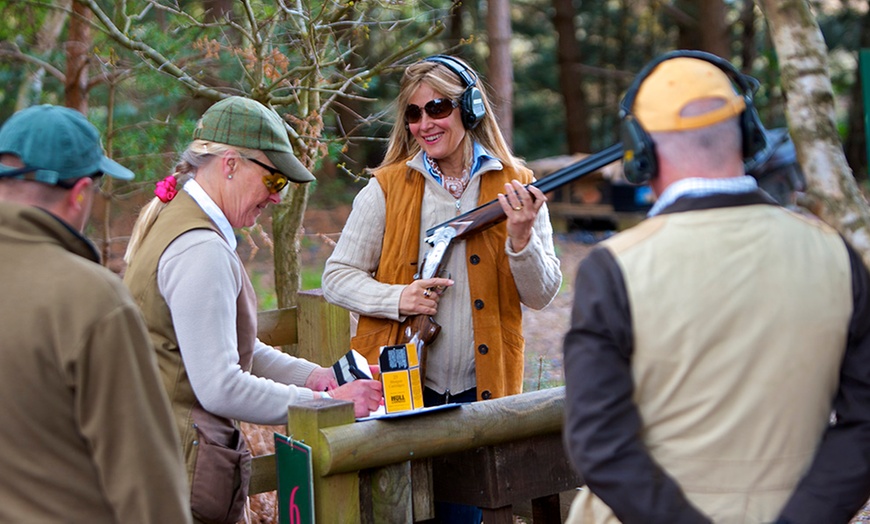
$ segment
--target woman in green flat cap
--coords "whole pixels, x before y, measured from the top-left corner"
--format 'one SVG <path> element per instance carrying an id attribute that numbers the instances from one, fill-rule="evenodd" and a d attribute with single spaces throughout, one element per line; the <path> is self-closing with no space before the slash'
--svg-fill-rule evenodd
<path id="1" fill-rule="evenodd" d="M 281 191 L 289 182 L 304 183 L 315 180 L 294 155 L 283 121 L 275 112 L 253 100 L 231 96 L 208 109 L 195 128 L 192 141 L 172 175 L 157 184 L 156 197 L 140 213 L 125 257 L 129 265 L 124 279 L 143 311 L 156 350 L 163 380 L 171 401 L 192 486 L 191 501 L 194 518 L 201 523 L 233 523 L 243 514 L 251 456 L 238 429 L 238 421 L 273 425 L 286 423 L 288 405 L 322 396 L 353 401 L 357 416 L 366 416 L 379 405 L 382 397 L 379 381 L 357 380 L 339 387 L 332 368 L 324 368 L 303 359 L 292 357 L 256 339 L 256 295 L 238 254 L 233 229 L 252 226 L 264 208 L 281 201 Z"/>

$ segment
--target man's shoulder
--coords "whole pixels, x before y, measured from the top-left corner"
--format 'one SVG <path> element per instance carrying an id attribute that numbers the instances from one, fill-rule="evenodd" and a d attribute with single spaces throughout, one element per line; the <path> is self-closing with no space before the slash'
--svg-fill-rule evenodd
<path id="1" fill-rule="evenodd" d="M 83 307 L 111 310 L 121 306 L 136 305 L 127 288 L 123 283 L 119 275 L 98 263 L 67 253 L 63 258 L 63 264 L 66 268 L 62 281 L 58 286 L 57 292 L 64 295 L 68 301 L 79 304 Z"/>
<path id="2" fill-rule="evenodd" d="M 663 215 L 649 218 L 644 220 L 638 224 L 615 235 L 601 242 L 602 246 L 617 255 L 622 253 L 653 238 L 664 226 L 667 220 L 667 216 Z"/>
<path id="3" fill-rule="evenodd" d="M 839 235 L 838 231 L 833 227 L 825 222 L 817 216 L 802 208 L 794 209 L 786 208 L 782 208 L 787 216 L 791 217 L 799 223 L 809 226 L 810 228 L 817 229 L 827 234 L 835 235 Z"/>

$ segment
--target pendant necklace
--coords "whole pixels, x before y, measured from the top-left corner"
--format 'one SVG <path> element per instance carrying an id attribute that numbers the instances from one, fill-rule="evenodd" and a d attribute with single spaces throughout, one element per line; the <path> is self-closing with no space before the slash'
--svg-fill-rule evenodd
<path id="1" fill-rule="evenodd" d="M 454 177 L 445 175 L 442 173 L 438 164 L 435 160 L 427 156 L 426 158 L 433 173 L 440 177 L 442 185 L 457 201 L 463 193 L 470 179 L 468 169 L 463 169 L 460 177 Z"/>

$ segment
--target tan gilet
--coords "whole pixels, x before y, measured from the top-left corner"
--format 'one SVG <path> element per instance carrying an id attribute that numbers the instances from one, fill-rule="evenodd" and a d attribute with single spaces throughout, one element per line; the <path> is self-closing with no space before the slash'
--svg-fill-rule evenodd
<path id="1" fill-rule="evenodd" d="M 466 238 L 467 268 L 473 316 L 477 397 L 483 400 L 521 393 L 524 366 L 521 305 L 505 251 L 507 231 L 503 223 Z M 393 284 L 406 284 L 412 282 L 418 266 L 418 248 L 420 244 L 420 220 L 425 178 L 402 162 L 381 168 L 375 174 L 385 196 L 386 208 L 386 224 L 379 267 L 375 276 L 378 281 Z M 399 322 L 386 319 L 361 316 L 352 345 L 371 362 L 377 362 L 379 347 L 399 342 Z M 532 182 L 531 171 L 504 169 L 481 174 L 479 204 L 483 204 L 495 198 L 513 178 L 525 184 Z"/>
<path id="2" fill-rule="evenodd" d="M 196 445 L 197 433 L 193 426 L 192 411 L 194 407 L 206 414 L 196 399 L 183 364 L 169 308 L 158 288 L 157 271 L 160 258 L 170 243 L 185 232 L 196 229 L 210 229 L 220 235 L 218 228 L 187 192 L 182 190 L 161 212 L 142 243 L 138 252 L 125 273 L 124 281 L 142 310 L 153 343 L 156 349 L 159 367 L 179 431 L 189 478 L 191 478 L 196 460 Z M 249 372 L 252 365 L 254 345 L 256 338 L 256 296 L 246 273 L 242 272 L 243 288 L 237 299 L 237 332 L 240 367 Z M 208 432 L 219 438 L 226 438 L 225 445 L 230 440 L 235 422 L 209 414 L 211 419 L 205 423 L 212 425 Z M 197 421 L 202 426 L 202 414 Z"/>
<path id="3" fill-rule="evenodd" d="M 635 345 L 631 363 L 635 387 L 634 398 L 644 423 L 642 439 L 655 460 L 678 482 L 691 502 L 718 524 L 773 522 L 811 462 L 828 423 L 852 312 L 850 263 L 845 245 L 836 232 L 819 221 L 797 216 L 770 205 L 754 205 L 661 215 L 605 242 L 616 258 L 623 274 L 631 309 Z M 583 489 L 572 506 L 572 523 L 618 523 L 602 502 Z M 729 283 L 724 298 L 715 298 L 722 281 Z M 689 307 L 693 321 L 680 314 Z"/>

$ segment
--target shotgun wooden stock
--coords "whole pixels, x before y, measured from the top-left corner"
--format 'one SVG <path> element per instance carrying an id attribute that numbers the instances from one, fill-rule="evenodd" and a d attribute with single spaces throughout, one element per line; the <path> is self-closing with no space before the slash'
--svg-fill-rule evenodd
<path id="1" fill-rule="evenodd" d="M 438 275 L 442 264 L 448 254 L 450 242 L 455 241 L 485 230 L 505 220 L 506 216 L 497 199 L 496 199 L 431 228 L 426 231 L 426 241 L 433 245 L 424 258 L 423 269 L 415 278 L 430 278 Z M 622 157 L 623 148 L 621 143 L 617 143 L 530 184 L 547 193 L 598 170 Z M 428 346 L 440 332 L 441 328 L 431 315 L 414 315 L 408 317 L 400 327 L 401 338 L 400 343 L 414 342 L 417 346 L 421 369 L 421 377 L 425 377 L 425 364 Z M 446 245 L 442 239 L 446 229 L 450 228 Z"/>

